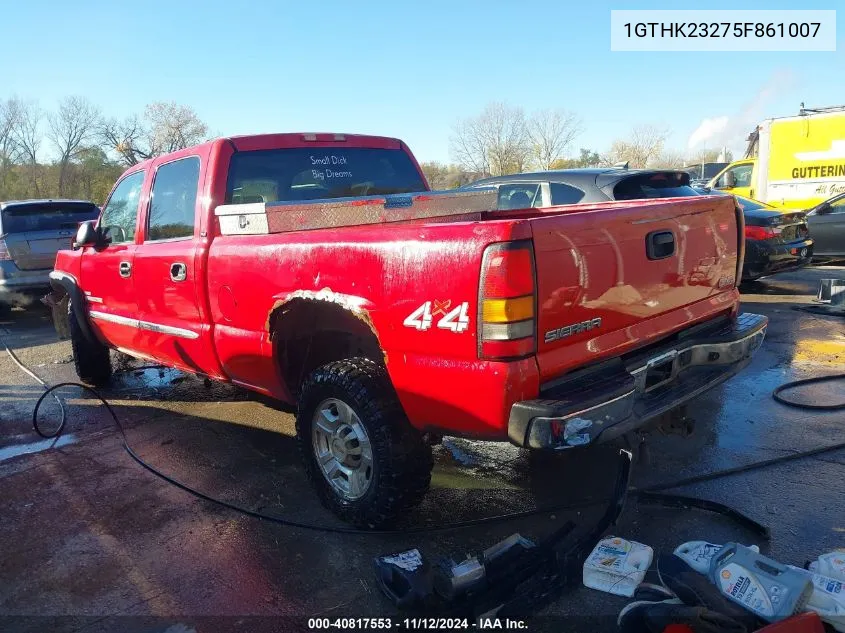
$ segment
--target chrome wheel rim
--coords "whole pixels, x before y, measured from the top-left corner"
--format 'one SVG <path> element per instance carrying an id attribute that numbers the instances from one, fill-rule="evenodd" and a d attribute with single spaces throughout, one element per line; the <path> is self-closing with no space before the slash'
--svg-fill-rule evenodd
<path id="1" fill-rule="evenodd" d="M 369 489 L 373 473 L 373 458 L 370 440 L 359 418 L 352 408 L 341 400 L 330 398 L 320 403 L 316 408 L 312 421 L 312 443 L 315 459 L 324 477 L 337 493 L 346 500 L 353 501 L 363 497 Z"/>

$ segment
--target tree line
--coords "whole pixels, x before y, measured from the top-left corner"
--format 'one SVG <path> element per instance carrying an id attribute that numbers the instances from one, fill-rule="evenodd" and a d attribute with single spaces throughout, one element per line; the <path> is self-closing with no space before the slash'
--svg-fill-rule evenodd
<path id="1" fill-rule="evenodd" d="M 84 97 L 70 96 L 60 101 L 54 110 L 44 111 L 37 102 L 13 97 L 0 101 L 0 200 L 39 198 L 73 198 L 91 200 L 101 205 L 119 175 L 129 166 L 151 157 L 190 146 L 207 139 L 208 128 L 192 108 L 171 102 L 149 103 L 142 112 L 120 120 L 103 116 L 98 107 Z"/>
<path id="2" fill-rule="evenodd" d="M 670 132 L 668 128 L 648 124 L 635 126 L 626 138 L 615 140 L 606 152 L 580 147 L 574 157 L 571 156 L 576 140 L 585 127 L 581 118 L 571 112 L 561 109 L 547 109 L 528 114 L 522 108 L 499 102 L 489 103 L 479 115 L 459 120 L 453 127 L 450 139 L 450 151 L 453 162 L 449 164 L 433 161 L 420 165 L 434 189 L 447 189 L 461 186 L 482 177 L 520 173 L 524 171 L 606 166 L 627 162 L 630 168 L 652 167 L 679 168 L 697 163 L 715 162 L 720 154 L 719 149 L 703 149 L 688 155 L 667 149 L 666 142 Z"/>
<path id="3" fill-rule="evenodd" d="M 60 101 L 54 110 L 45 111 L 34 101 L 11 97 L 0 101 L 0 200 L 39 198 L 77 198 L 102 203 L 122 170 L 143 160 L 202 142 L 208 138 L 208 127 L 192 108 L 171 102 L 150 102 L 143 111 L 121 119 L 104 117 L 98 107 L 84 97 L 70 96 Z M 653 125 L 636 125 L 627 138 L 615 140 L 606 152 L 581 147 L 573 151 L 585 125 L 580 117 L 564 109 L 550 109 L 527 113 L 520 107 L 494 101 L 477 115 L 459 120 L 453 127 L 450 137 L 451 163 L 431 161 L 420 164 L 433 189 L 453 189 L 483 177 L 539 170 L 612 165 L 627 161 L 630 167 L 681 167 L 687 164 L 715 161 L 720 151 L 704 149 L 690 156 L 666 148 L 669 129 Z"/>

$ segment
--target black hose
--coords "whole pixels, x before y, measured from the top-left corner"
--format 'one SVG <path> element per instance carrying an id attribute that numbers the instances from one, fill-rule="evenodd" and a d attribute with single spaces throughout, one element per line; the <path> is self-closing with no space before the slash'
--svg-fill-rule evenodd
<path id="1" fill-rule="evenodd" d="M 774 390 L 771 395 L 774 400 L 782 404 L 790 407 L 810 410 L 827 411 L 836 411 L 845 409 L 845 402 L 833 404 L 810 404 L 793 401 L 783 397 L 780 394 L 785 391 L 802 386 L 830 381 L 845 380 L 845 374 L 841 373 L 816 377 L 789 382 L 781 385 Z"/>
<path id="2" fill-rule="evenodd" d="M 611 498 L 591 499 L 573 503 L 558 504 L 527 510 L 501 514 L 433 526 L 418 526 L 401 529 L 385 530 L 366 530 L 298 521 L 256 511 L 212 496 L 196 489 L 159 470 L 141 458 L 129 445 L 125 431 L 116 413 L 107 400 L 94 389 L 79 382 L 69 381 L 50 386 L 25 367 L 4 341 L 4 346 L 17 365 L 44 387 L 45 391 L 36 402 L 32 417 L 33 427 L 37 434 L 45 438 L 58 438 L 64 429 L 66 420 L 66 411 L 58 397 L 52 394 L 58 387 L 73 386 L 83 389 L 100 401 L 106 408 L 121 435 L 123 447 L 133 460 L 150 472 L 171 484 L 199 498 L 245 515 L 287 526 L 322 532 L 356 535 L 399 535 L 448 531 L 502 522 L 545 514 L 585 508 L 609 502 Z M 630 487 L 628 492 L 633 496 L 647 498 L 648 494 L 683 486 L 710 481 L 724 477 L 760 469 L 770 466 L 838 450 L 845 448 L 845 441 L 801 452 L 761 461 L 643 488 Z M 41 429 L 37 419 L 41 404 L 49 394 L 61 405 L 61 423 L 53 433 L 46 433 Z M 833 375 L 787 383 L 777 388 L 771 395 L 781 403 L 780 391 L 801 385 L 843 378 L 845 375 Z M 782 401 L 789 406 L 806 408 L 841 407 L 841 405 L 805 405 L 788 401 Z"/>
<path id="3" fill-rule="evenodd" d="M 592 499 L 577 503 L 496 515 L 433 526 L 419 526 L 402 529 L 388 530 L 366 530 L 298 521 L 259 512 L 212 496 L 196 489 L 159 470 L 141 458 L 128 443 L 125 431 L 117 415 L 109 403 L 94 389 L 81 383 L 69 381 L 50 386 L 39 398 L 33 411 L 33 425 L 37 433 L 43 437 L 58 437 L 58 433 L 54 434 L 47 434 L 39 428 L 37 417 L 39 409 L 44 399 L 56 389 L 67 386 L 79 387 L 92 395 L 104 405 L 111 416 L 121 435 L 124 449 L 136 462 L 150 472 L 171 484 L 197 497 L 243 514 L 287 526 L 323 532 L 360 535 L 378 534 L 383 535 L 393 535 L 447 531 L 495 523 L 542 514 L 558 510 L 585 508 L 605 502 L 605 499 Z"/>
<path id="4" fill-rule="evenodd" d="M 383 530 L 365 530 L 297 521 L 260 512 L 211 496 L 192 487 L 159 470 L 141 458 L 129 445 L 125 431 L 117 415 L 109 403 L 93 388 L 77 382 L 64 382 L 49 387 L 39 398 L 33 411 L 33 425 L 37 433 L 43 437 L 58 437 L 65 424 L 60 425 L 58 433 L 46 434 L 39 428 L 37 417 L 40 406 L 46 397 L 59 387 L 72 386 L 82 388 L 101 402 L 111 416 L 121 435 L 124 448 L 133 460 L 150 472 L 171 484 L 197 497 L 243 514 L 287 526 L 323 532 L 359 535 L 371 534 L 394 535 L 448 531 L 490 524 L 551 513 L 584 508 L 608 502 L 610 498 L 590 499 L 575 503 L 555 504 L 534 509 L 495 515 L 434 526 L 416 526 L 403 529 Z M 629 491 L 634 496 L 646 496 L 651 493 L 726 477 L 845 448 L 844 442 L 752 463 L 742 466 L 725 469 L 683 479 L 642 488 L 630 487 Z"/>

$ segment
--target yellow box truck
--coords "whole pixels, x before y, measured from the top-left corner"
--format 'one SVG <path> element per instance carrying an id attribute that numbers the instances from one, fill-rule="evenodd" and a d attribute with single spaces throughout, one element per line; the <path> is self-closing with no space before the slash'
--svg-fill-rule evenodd
<path id="1" fill-rule="evenodd" d="M 792 209 L 807 209 L 835 195 L 845 192 L 845 106 L 810 109 L 802 108 L 798 116 L 774 118 L 763 121 L 749 137 L 749 145 L 746 158 L 733 162 L 709 181 L 708 187 L 759 200 L 777 206 Z"/>

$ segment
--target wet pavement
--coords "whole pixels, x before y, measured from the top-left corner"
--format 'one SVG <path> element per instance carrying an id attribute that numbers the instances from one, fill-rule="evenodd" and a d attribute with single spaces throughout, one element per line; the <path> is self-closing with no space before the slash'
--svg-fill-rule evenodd
<path id="1" fill-rule="evenodd" d="M 400 617 L 375 588 L 372 557 L 417 546 L 428 558 L 477 552 L 514 532 L 539 539 L 569 518 L 587 527 L 603 508 L 562 511 L 456 531 L 386 535 L 347 535 L 308 530 L 257 520 L 195 498 L 145 471 L 123 451 L 121 437 L 101 403 L 72 386 L 60 392 L 68 415 L 65 433 L 58 442 L 40 439 L 32 430 L 32 408 L 43 389 L 3 352 L 0 363 L 0 631 L 260 631 L 308 630 L 308 617 Z M 845 371 L 845 320 L 794 310 L 795 305 L 812 303 L 820 277 L 845 277 L 845 267 L 792 272 L 744 287 L 743 310 L 769 315 L 768 337 L 749 368 L 726 384 L 697 399 L 672 418 L 674 434 L 666 427 L 649 433 L 645 450 L 638 450 L 632 483 L 643 487 L 845 441 L 845 417 L 840 413 L 818 413 L 784 407 L 770 398 L 773 388 L 789 380 Z M 291 412 L 249 392 L 167 370 L 125 363 L 111 388 L 101 390 L 116 410 L 132 446 L 142 458 L 187 485 L 246 508 L 297 521 L 343 528 L 315 499 L 298 464 Z M 628 504 L 614 533 L 667 552 L 686 540 L 758 542 L 764 553 L 797 566 L 822 552 L 845 545 L 843 450 L 683 488 L 676 492 L 726 502 L 771 527 L 772 541 L 763 543 L 729 519 L 701 511 Z M 399 527 L 408 529 L 608 496 L 613 478 L 613 448 L 568 455 L 533 456 L 510 445 L 448 438 L 436 448 L 432 491 Z M 68 342 L 57 342 L 46 310 L 36 307 L 0 319 L 0 333 L 25 365 L 50 384 L 75 379 Z M 529 630 L 614 630 L 615 615 L 627 600 L 581 587 L 569 592 L 529 623 Z M 842 383 L 805 390 L 798 395 L 820 402 L 842 400 Z M 38 419 L 47 427 L 58 420 L 59 406 L 48 397 Z"/>

